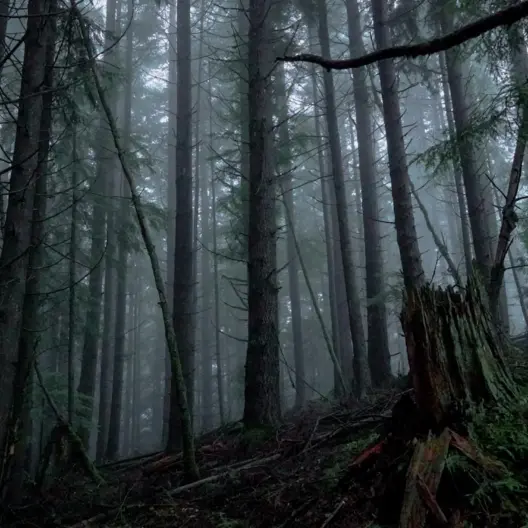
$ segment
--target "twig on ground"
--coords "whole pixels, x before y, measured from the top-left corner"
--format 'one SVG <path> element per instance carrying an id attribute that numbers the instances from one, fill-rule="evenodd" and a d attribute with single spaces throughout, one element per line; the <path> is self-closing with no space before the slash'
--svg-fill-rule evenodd
<path id="1" fill-rule="evenodd" d="M 207 477 L 199 480 L 176 488 L 171 490 L 167 491 L 167 495 L 171 497 L 202 485 L 213 482 L 227 476 L 233 472 L 238 472 L 262 465 L 280 458 L 282 454 L 278 453 L 274 455 L 256 460 L 250 462 L 237 468 L 233 468 L 233 466 L 226 468 L 225 472 Z"/>
<path id="2" fill-rule="evenodd" d="M 314 426 L 309 438 L 304 447 L 301 453 L 303 453 L 308 449 L 312 442 L 314 436 L 316 432 L 320 422 L 320 418 L 317 418 L 317 419 Z"/>
<path id="3" fill-rule="evenodd" d="M 337 515 L 346 502 L 346 498 L 340 502 L 334 510 L 327 518 L 323 524 L 322 523 L 321 528 L 325 528 L 328 527 L 331 522 Z"/>

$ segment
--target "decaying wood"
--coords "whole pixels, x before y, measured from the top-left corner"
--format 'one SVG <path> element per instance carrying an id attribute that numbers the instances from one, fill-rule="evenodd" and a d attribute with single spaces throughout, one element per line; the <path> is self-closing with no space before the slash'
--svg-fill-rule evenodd
<path id="1" fill-rule="evenodd" d="M 446 428 L 441 435 L 436 437 L 430 434 L 426 440 L 417 442 L 408 470 L 403 503 L 400 518 L 400 528 L 414 528 L 425 526 L 427 515 L 431 512 L 439 519 L 447 523 L 447 519 L 436 502 L 435 496 L 440 482 L 451 440 L 450 430 Z"/>
<path id="2" fill-rule="evenodd" d="M 451 444 L 464 455 L 486 471 L 486 472 L 499 478 L 504 478 L 508 472 L 507 468 L 499 461 L 484 455 L 472 442 L 453 431 L 451 431 Z"/>
<path id="3" fill-rule="evenodd" d="M 245 464 L 241 465 L 234 464 L 233 466 L 227 466 L 225 471 L 173 489 L 166 492 L 169 497 L 173 497 L 184 492 L 229 476 L 233 474 L 269 463 L 280 458 L 282 454 L 278 453 L 268 457 L 248 460 Z M 69 528 L 85 528 L 99 526 L 105 521 L 116 516 L 121 512 L 136 509 L 140 509 L 146 505 L 143 503 L 137 503 L 139 504 L 122 505 L 79 522 L 69 526 Z"/>
<path id="4" fill-rule="evenodd" d="M 402 324 L 406 341 L 411 375 L 415 392 L 415 396 L 422 420 L 429 421 L 431 426 L 438 429 L 450 425 L 457 413 L 475 410 L 479 404 L 507 404 L 517 397 L 517 387 L 504 360 L 495 325 L 488 309 L 486 293 L 477 275 L 470 278 L 467 288 L 463 291 L 450 287 L 443 289 L 428 285 L 409 292 L 402 315 Z"/>

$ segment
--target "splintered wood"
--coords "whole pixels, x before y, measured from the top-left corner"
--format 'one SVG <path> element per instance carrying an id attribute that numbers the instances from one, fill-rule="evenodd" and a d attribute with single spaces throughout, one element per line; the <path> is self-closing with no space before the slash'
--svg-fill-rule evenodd
<path id="1" fill-rule="evenodd" d="M 427 440 L 417 442 L 408 470 L 403 504 L 400 519 L 400 528 L 416 528 L 425 526 L 427 515 L 431 512 L 439 523 L 445 525 L 447 524 L 447 518 L 436 501 L 436 494 L 445 465 L 447 455 L 451 441 L 451 432 L 446 428 L 439 437 L 428 436 Z"/>
<path id="2" fill-rule="evenodd" d="M 483 455 L 473 443 L 446 427 L 440 436 L 434 436 L 430 433 L 426 440 L 417 442 L 407 473 L 406 485 L 400 519 L 399 528 L 420 528 L 431 525 L 427 523 L 428 516 L 433 516 L 436 526 L 452 526 L 436 499 L 436 495 L 445 465 L 450 446 L 452 446 L 486 471 L 497 476 L 505 476 L 506 468 L 499 462 Z"/>

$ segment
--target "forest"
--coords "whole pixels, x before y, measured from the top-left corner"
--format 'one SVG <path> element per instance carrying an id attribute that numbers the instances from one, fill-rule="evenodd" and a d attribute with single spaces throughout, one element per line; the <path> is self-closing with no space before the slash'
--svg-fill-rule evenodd
<path id="1" fill-rule="evenodd" d="M 528 144 L 528 0 L 0 0 L 0 527 L 116 527 L 321 528 L 528 527 L 528 174 L 523 166 Z"/>

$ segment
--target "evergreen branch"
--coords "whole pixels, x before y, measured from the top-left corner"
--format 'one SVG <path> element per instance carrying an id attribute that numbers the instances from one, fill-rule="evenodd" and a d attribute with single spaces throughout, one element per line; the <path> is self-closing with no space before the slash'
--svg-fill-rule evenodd
<path id="1" fill-rule="evenodd" d="M 482 35 L 499 27 L 510 26 L 528 16 L 528 1 L 524 1 L 482 18 L 472 23 L 466 25 L 444 36 L 414 45 L 402 45 L 375 51 L 356 58 L 337 60 L 328 59 L 312 54 L 302 54 L 294 56 L 277 57 L 276 61 L 293 62 L 306 62 L 320 65 L 328 71 L 333 70 L 355 69 L 383 60 L 398 58 L 413 58 L 430 55 L 450 49 Z"/>

